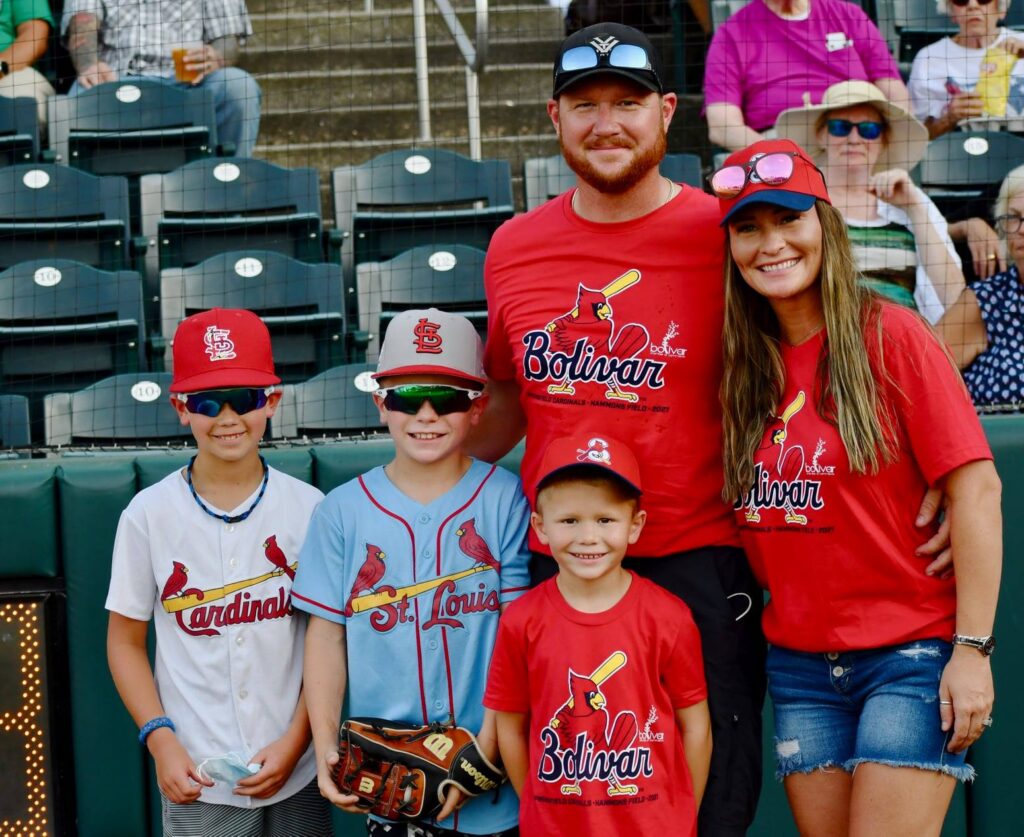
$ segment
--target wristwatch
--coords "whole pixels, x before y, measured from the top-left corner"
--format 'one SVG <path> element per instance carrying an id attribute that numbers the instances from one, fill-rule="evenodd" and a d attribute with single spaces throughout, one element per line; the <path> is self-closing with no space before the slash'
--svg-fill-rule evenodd
<path id="1" fill-rule="evenodd" d="M 984 636 L 974 636 L 954 634 L 952 641 L 954 645 L 962 645 L 972 647 L 978 650 L 982 655 L 987 657 L 991 655 L 995 647 L 995 640 L 992 635 Z"/>

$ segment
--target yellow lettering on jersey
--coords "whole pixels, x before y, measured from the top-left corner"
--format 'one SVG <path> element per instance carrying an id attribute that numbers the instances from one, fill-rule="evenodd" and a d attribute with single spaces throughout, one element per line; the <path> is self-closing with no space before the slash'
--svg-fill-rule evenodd
<path id="1" fill-rule="evenodd" d="M 449 738 L 442 734 L 435 733 L 428 736 L 423 743 L 424 747 L 432 753 L 439 759 L 443 760 L 447 755 L 453 745 L 453 741 Z"/>

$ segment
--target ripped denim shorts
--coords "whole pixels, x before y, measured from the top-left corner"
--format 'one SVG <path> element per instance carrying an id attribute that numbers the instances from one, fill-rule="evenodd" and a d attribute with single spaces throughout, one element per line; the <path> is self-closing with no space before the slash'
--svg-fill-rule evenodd
<path id="1" fill-rule="evenodd" d="M 966 763 L 966 752 L 951 754 L 946 749 L 951 733 L 941 731 L 938 691 L 941 675 L 953 649 L 950 643 L 932 638 L 878 649 L 829 653 L 806 653 L 772 646 L 767 657 L 768 690 L 774 705 L 776 776 L 780 780 L 791 773 L 806 773 L 827 767 L 838 767 L 850 772 L 863 761 L 898 767 L 914 767 L 943 772 L 965 782 L 974 779 L 974 769 Z"/>

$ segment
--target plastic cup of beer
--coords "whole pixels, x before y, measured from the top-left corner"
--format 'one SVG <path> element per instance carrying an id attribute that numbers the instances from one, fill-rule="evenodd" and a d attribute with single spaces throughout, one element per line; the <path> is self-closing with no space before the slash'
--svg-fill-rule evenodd
<path id="1" fill-rule="evenodd" d="M 185 83 L 191 83 L 200 75 L 200 71 L 187 69 L 185 65 L 185 57 L 188 52 L 200 49 L 202 44 L 197 43 L 195 44 L 179 44 L 172 49 L 172 54 L 175 71 L 175 77 L 177 81 Z"/>

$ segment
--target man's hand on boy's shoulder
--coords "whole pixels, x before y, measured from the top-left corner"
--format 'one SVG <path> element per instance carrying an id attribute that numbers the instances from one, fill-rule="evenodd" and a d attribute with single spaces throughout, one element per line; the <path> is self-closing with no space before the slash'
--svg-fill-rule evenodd
<path id="1" fill-rule="evenodd" d="M 324 760 L 318 763 L 318 785 L 321 795 L 330 803 L 347 812 L 355 814 L 366 814 L 366 808 L 356 806 L 359 796 L 343 794 L 336 785 L 332 777 L 334 765 L 339 761 L 339 755 L 336 749 L 332 749 L 327 754 Z"/>

